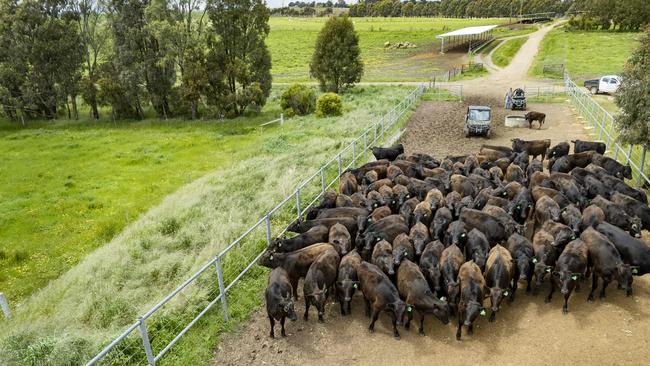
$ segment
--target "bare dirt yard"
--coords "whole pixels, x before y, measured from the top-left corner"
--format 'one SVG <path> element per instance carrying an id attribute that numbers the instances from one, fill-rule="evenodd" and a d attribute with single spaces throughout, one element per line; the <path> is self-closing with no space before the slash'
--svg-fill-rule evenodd
<path id="1" fill-rule="evenodd" d="M 428 153 L 439 159 L 448 155 L 458 155 L 478 152 L 482 144 L 511 146 L 511 138 L 521 138 L 526 140 L 545 139 L 551 139 L 552 145 L 562 141 L 569 141 L 577 138 L 587 139 L 582 124 L 576 121 L 574 115 L 568 105 L 559 103 L 529 104 L 528 109 L 545 113 L 547 115 L 545 123 L 540 130 L 538 122 L 533 122 L 533 129 L 517 127 L 505 127 L 504 122 L 506 114 L 522 115 L 526 113 L 521 111 L 510 111 L 503 108 L 503 103 L 498 97 L 469 95 L 463 103 L 455 102 L 423 102 L 415 112 L 407 125 L 406 130 L 401 140 L 405 147 L 407 153 L 418 152 Z M 490 139 L 476 136 L 465 138 L 463 131 L 465 115 L 469 105 L 484 105 L 492 107 L 492 135 Z"/>

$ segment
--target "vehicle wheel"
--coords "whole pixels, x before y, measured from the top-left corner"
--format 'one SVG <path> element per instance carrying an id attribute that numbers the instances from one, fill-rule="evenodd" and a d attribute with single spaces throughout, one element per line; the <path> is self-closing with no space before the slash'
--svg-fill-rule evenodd
<path id="1" fill-rule="evenodd" d="M 598 90 L 597 87 L 591 87 L 590 91 L 593 95 L 597 94 Z"/>
<path id="2" fill-rule="evenodd" d="M 465 137 L 468 138 L 470 137 L 470 133 L 468 129 L 466 127 L 464 130 Z"/>
<path id="3" fill-rule="evenodd" d="M 486 133 L 486 138 L 489 139 L 490 139 L 491 135 L 491 130 L 488 130 Z"/>

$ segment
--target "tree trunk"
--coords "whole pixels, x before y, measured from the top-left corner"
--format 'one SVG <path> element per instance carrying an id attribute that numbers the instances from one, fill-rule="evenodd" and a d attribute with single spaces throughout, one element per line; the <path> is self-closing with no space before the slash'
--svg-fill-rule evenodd
<path id="1" fill-rule="evenodd" d="M 72 95 L 71 97 L 72 101 L 72 109 L 75 120 L 78 120 L 79 118 L 77 104 L 77 100 L 76 95 Z"/>
<path id="2" fill-rule="evenodd" d="M 197 119 L 197 101 L 195 100 L 194 99 L 191 103 L 191 118 L 194 119 L 192 120 Z"/>
<path id="3" fill-rule="evenodd" d="M 91 98 L 90 105 L 93 119 L 99 119 L 100 116 L 99 115 L 97 103 L 95 94 L 93 93 Z"/>

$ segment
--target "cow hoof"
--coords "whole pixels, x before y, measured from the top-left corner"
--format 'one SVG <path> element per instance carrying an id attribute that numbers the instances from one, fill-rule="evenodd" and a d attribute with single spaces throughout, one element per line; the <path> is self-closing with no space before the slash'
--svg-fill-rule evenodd
<path id="1" fill-rule="evenodd" d="M 286 332 L 284 331 L 282 331 L 281 334 L 282 337 L 286 337 Z"/>
<path id="2" fill-rule="evenodd" d="M 425 336 L 425 333 L 423 329 L 419 329 L 419 333 L 421 336 Z"/>
<path id="3" fill-rule="evenodd" d="M 396 340 L 400 340 L 401 338 L 399 333 L 396 333 L 395 332 L 394 337 Z"/>
<path id="4" fill-rule="evenodd" d="M 550 303 L 551 302 L 551 298 L 546 297 L 548 298 L 545 299 L 545 303 Z"/>
<path id="5" fill-rule="evenodd" d="M 324 323 L 324 319 L 321 317 L 319 317 L 318 322 L 320 323 Z"/>
<path id="6" fill-rule="evenodd" d="M 270 338 L 274 338 L 274 333 L 270 333 Z"/>
<path id="7" fill-rule="evenodd" d="M 592 303 L 594 302 L 594 298 L 593 296 L 589 296 L 587 300 L 587 302 Z"/>
<path id="8" fill-rule="evenodd" d="M 566 315 L 568 314 L 568 310 L 567 308 L 563 308 L 562 311 L 563 314 Z"/>
<path id="9" fill-rule="evenodd" d="M 410 322 L 408 322 L 404 324 L 405 328 L 406 329 L 410 329 Z"/>

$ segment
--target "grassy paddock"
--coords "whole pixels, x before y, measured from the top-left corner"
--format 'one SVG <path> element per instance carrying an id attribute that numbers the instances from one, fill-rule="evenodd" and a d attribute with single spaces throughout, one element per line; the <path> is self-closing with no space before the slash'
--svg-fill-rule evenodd
<path id="1" fill-rule="evenodd" d="M 291 191 L 297 182 L 342 148 L 342 141 L 348 141 L 377 117 L 399 102 L 413 87 L 404 87 L 358 87 L 344 95 L 345 114 L 341 117 L 320 119 L 310 116 L 291 119 L 282 126 L 275 125 L 260 131 L 256 126 L 259 121 L 249 122 L 243 119 L 226 133 L 212 125 L 197 126 L 197 135 L 207 134 L 217 146 L 225 145 L 225 150 L 210 156 L 221 157 L 223 166 L 209 167 L 210 173 L 188 183 L 167 197 L 155 207 L 142 214 L 107 244 L 92 252 L 71 269 L 25 300 L 16 311 L 13 321 L 1 324 L 5 330 L 0 336 L 0 365 L 23 364 L 42 359 L 45 364 L 78 364 L 88 359 L 104 344 L 216 254 Z M 199 281 L 189 294 L 181 296 L 148 322 L 154 348 L 159 352 L 163 340 L 179 330 L 188 319 L 179 309 L 198 309 L 214 291 L 215 280 L 207 276 L 205 281 Z M 232 325 L 206 321 L 200 336 L 187 336 L 188 347 L 177 346 L 172 364 L 180 363 L 195 364 L 207 360 L 220 332 Z M 247 291 L 233 293 L 233 322 L 246 316 L 251 307 L 260 302 L 259 291 L 264 281 L 252 275 L 243 285 Z M 237 250 L 224 263 L 226 278 L 232 278 L 238 268 L 252 258 L 252 252 Z M 106 142 L 95 147 L 88 161 L 110 159 L 115 153 Z M 49 128 L 43 128 L 39 139 L 30 142 L 35 145 L 45 145 L 55 135 Z M 108 169 L 92 179 L 112 181 L 121 173 Z M 96 136 L 108 135 L 120 141 L 119 128 L 104 127 Z M 125 357 L 136 356 L 140 348 L 135 347 L 126 349 Z M 137 128 L 122 126 L 132 135 L 143 134 Z M 242 144 L 226 144 L 228 136 L 242 140 Z M 205 158 L 196 154 L 188 154 L 186 164 L 191 164 L 190 160 Z M 68 128 L 67 133 L 85 131 L 89 128 Z M 142 181 L 156 181 L 164 178 L 143 176 Z M 154 170 L 169 172 L 153 162 Z M 144 129 L 157 131 L 160 127 L 155 124 Z M 276 108 L 277 100 L 269 102 L 268 108 Z M 143 184 L 131 179 L 126 185 Z M 281 228 L 279 222 L 274 221 L 274 228 Z M 107 204 L 114 201 L 107 196 Z"/>
<path id="2" fill-rule="evenodd" d="M 432 73 L 450 67 L 446 63 L 450 56 L 445 57 L 438 54 L 439 43 L 434 36 L 453 30 L 469 26 L 483 25 L 504 23 L 507 19 L 464 19 L 442 18 L 352 18 L 360 39 L 361 55 L 365 65 L 363 81 L 425 81 Z M 267 44 L 272 55 L 273 65 L 272 71 L 275 82 L 309 81 L 309 64 L 317 35 L 327 18 L 309 18 L 271 17 L 269 22 L 271 31 L 267 39 Z M 392 43 L 408 41 L 416 44 L 419 48 L 405 49 L 392 49 L 384 50 L 384 44 L 388 41 Z M 466 60 L 460 60 L 456 64 L 466 63 Z M 503 30 L 504 35 L 509 30 Z"/>
<path id="3" fill-rule="evenodd" d="M 512 60 L 516 54 L 528 39 L 528 37 L 524 37 L 520 38 L 515 38 L 507 41 L 494 51 L 492 55 L 492 60 L 495 65 L 500 67 L 504 67 L 508 65 Z"/>
<path id="4" fill-rule="evenodd" d="M 608 74 L 620 74 L 624 67 L 625 63 L 632 52 L 638 45 L 638 39 L 642 33 L 629 33 L 602 31 L 585 32 L 577 31 L 566 32 L 564 28 L 560 27 L 548 33 L 542 42 L 539 52 L 529 73 L 536 77 L 550 77 L 543 74 L 543 65 L 548 64 L 565 64 L 567 70 L 578 85 L 584 80 Z M 553 75 L 552 77 L 561 78 L 561 75 Z"/>

